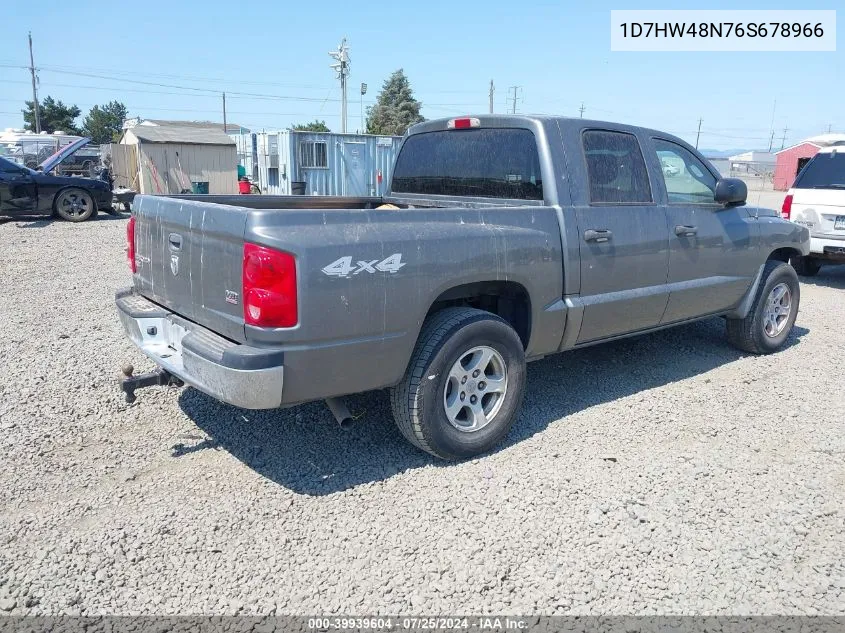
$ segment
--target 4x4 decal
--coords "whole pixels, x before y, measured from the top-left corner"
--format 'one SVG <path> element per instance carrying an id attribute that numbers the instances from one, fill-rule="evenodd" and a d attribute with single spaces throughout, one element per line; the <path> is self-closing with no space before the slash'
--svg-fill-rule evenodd
<path id="1" fill-rule="evenodd" d="M 370 260 L 358 260 L 356 265 L 352 264 L 353 256 L 345 256 L 340 258 L 329 264 L 321 269 L 324 274 L 331 276 L 345 277 L 347 278 L 360 273 L 365 272 L 372 274 L 379 272 L 383 272 L 393 274 L 399 271 L 406 264 L 400 260 L 403 258 L 401 253 L 395 253 L 380 261 L 378 259 Z"/>

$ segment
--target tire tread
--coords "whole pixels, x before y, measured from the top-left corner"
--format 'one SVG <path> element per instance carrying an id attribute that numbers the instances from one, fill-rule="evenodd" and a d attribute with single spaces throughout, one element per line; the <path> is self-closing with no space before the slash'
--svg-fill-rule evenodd
<path id="1" fill-rule="evenodd" d="M 422 427 L 421 414 L 422 407 L 418 397 L 419 387 L 429 363 L 453 332 L 468 322 L 477 320 L 481 318 L 498 320 L 506 323 L 503 319 L 491 313 L 479 309 L 462 307 L 450 307 L 439 311 L 429 317 L 423 325 L 403 380 L 390 390 L 391 407 L 396 424 L 404 437 L 415 446 L 442 459 L 451 459 L 453 456 L 434 449 L 425 438 Z"/>
<path id="2" fill-rule="evenodd" d="M 754 300 L 747 316 L 742 319 L 726 319 L 726 329 L 728 341 L 734 346 L 744 351 L 754 354 L 763 354 L 769 351 L 760 346 L 755 335 L 757 311 L 759 303 L 763 300 L 763 290 L 771 274 L 780 267 L 789 265 L 779 260 L 768 260 L 765 265 Z"/>

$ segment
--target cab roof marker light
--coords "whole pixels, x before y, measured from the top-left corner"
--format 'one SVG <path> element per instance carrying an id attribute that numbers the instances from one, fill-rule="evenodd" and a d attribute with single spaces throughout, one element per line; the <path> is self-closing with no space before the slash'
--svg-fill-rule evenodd
<path id="1" fill-rule="evenodd" d="M 448 129 L 462 129 L 475 128 L 480 127 L 480 120 L 477 118 L 456 118 L 448 121 L 447 126 Z"/>

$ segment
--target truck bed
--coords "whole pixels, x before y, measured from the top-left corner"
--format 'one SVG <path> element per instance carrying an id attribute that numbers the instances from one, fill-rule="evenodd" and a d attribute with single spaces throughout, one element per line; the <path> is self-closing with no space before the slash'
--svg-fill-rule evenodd
<path id="1" fill-rule="evenodd" d="M 137 270 L 133 278 L 135 291 L 171 312 L 238 343 L 258 347 L 273 346 L 285 350 L 286 394 L 295 394 L 298 401 L 320 396 L 331 383 L 333 393 L 343 394 L 391 385 L 400 379 L 427 312 L 445 291 L 481 282 L 506 284 L 532 299 L 530 321 L 535 324 L 528 353 L 534 348 L 550 351 L 560 341 L 564 320 L 559 310 L 562 281 L 560 228 L 556 209 L 538 203 L 515 206 L 420 208 L 397 210 L 374 209 L 384 199 L 298 196 L 138 196 L 133 203 Z M 297 326 L 287 328 L 260 328 L 245 323 L 241 293 L 245 242 L 292 254 L 295 258 L 299 312 Z M 314 372 L 327 374 L 323 386 L 313 382 Z"/>

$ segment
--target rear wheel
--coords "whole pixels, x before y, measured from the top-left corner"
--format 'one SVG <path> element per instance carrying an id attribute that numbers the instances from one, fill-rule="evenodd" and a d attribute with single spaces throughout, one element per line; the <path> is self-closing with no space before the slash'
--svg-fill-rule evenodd
<path id="1" fill-rule="evenodd" d="M 817 275 L 821 267 L 821 263 L 816 259 L 809 256 L 798 256 L 790 259 L 790 263 L 798 275 L 811 277 Z"/>
<path id="2" fill-rule="evenodd" d="M 88 219 L 95 215 L 96 209 L 93 199 L 89 193 L 84 190 L 76 188 L 70 188 L 60 191 L 57 195 L 54 201 L 54 210 L 57 215 L 63 219 L 73 222 L 80 222 Z"/>
<path id="3" fill-rule="evenodd" d="M 757 354 L 769 354 L 779 349 L 787 339 L 795 321 L 798 312 L 800 299 L 800 286 L 796 272 L 790 265 L 772 259 L 765 264 L 762 277 L 750 313 L 743 319 L 726 319 L 728 340 L 735 346 L 745 351 Z"/>
<path id="4" fill-rule="evenodd" d="M 519 336 L 507 322 L 488 312 L 470 308 L 447 308 L 432 315 L 424 325 L 403 380 L 389 392 L 396 423 L 405 438 L 419 448 L 445 460 L 467 458 L 490 450 L 506 436 L 518 415 L 525 388 L 525 366 L 524 351 Z"/>

